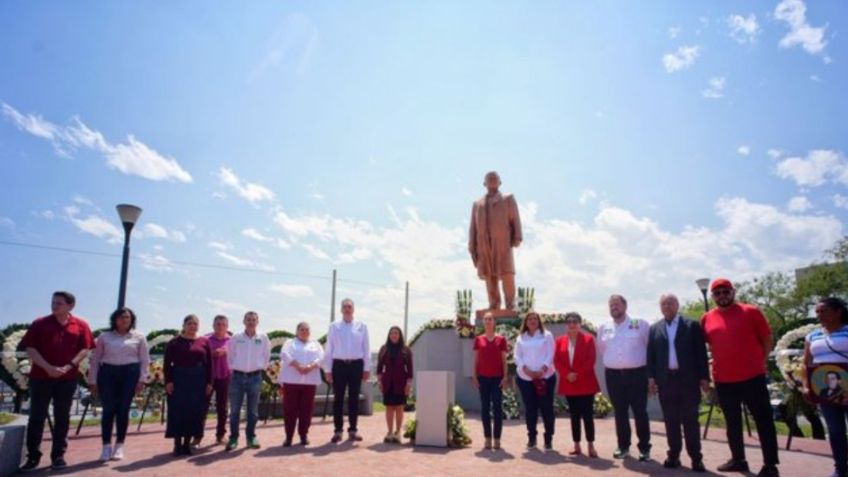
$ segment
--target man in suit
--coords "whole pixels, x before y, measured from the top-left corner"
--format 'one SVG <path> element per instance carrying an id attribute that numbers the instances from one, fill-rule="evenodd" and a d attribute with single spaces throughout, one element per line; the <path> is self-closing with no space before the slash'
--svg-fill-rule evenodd
<path id="1" fill-rule="evenodd" d="M 702 459 L 698 416 L 701 397 L 699 386 L 706 389 L 709 383 L 709 373 L 705 341 L 701 327 L 697 321 L 688 320 L 679 315 L 679 301 L 674 294 L 665 294 L 660 299 L 660 306 L 663 318 L 651 326 L 648 345 L 647 365 L 649 380 L 649 393 L 654 394 L 658 392 L 664 418 L 669 449 L 667 458 L 663 465 L 667 468 L 680 467 L 680 454 L 682 449 L 681 426 L 685 437 L 686 449 L 692 461 L 692 471 L 704 472 L 705 468 Z"/>

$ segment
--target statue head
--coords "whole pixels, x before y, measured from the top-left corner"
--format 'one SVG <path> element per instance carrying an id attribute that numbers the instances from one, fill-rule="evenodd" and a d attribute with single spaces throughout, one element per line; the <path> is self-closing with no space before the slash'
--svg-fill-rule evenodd
<path id="1" fill-rule="evenodd" d="M 501 184 L 501 180 L 498 173 L 494 171 L 490 171 L 485 174 L 484 179 L 484 185 L 489 193 L 494 193 L 498 191 Z"/>

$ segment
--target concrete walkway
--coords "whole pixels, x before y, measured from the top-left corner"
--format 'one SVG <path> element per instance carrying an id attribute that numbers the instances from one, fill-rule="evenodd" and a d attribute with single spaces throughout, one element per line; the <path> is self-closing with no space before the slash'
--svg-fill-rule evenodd
<path id="1" fill-rule="evenodd" d="M 503 451 L 482 451 L 482 428 L 478 418 L 470 415 L 468 422 L 474 443 L 466 449 L 417 448 L 409 445 L 388 445 L 381 443 L 385 433 L 384 414 L 378 414 L 360 419 L 360 428 L 365 440 L 357 445 L 346 442 L 335 446 L 329 443 L 332 431 L 331 418 L 324 422 L 316 418 L 310 433 L 311 446 L 281 448 L 283 432 L 281 420 L 259 426 L 257 434 L 264 448 L 257 450 L 239 449 L 228 453 L 207 438 L 200 452 L 190 457 L 171 457 L 171 441 L 164 439 L 164 429 L 158 425 L 145 425 L 139 433 L 133 431 L 128 435 L 125 461 L 102 464 L 96 461 L 100 451 L 99 427 L 88 427 L 70 441 L 67 457 L 69 468 L 63 473 L 92 477 L 124 475 L 169 477 L 198 475 L 271 477 L 276 476 L 435 476 L 534 476 L 553 475 L 575 477 L 604 475 L 615 476 L 661 476 L 694 475 L 687 468 L 669 471 L 662 467 L 666 446 L 662 423 L 652 422 L 653 462 L 641 463 L 634 459 L 619 461 L 611 458 L 615 445 L 614 426 L 611 418 L 596 421 L 599 459 L 567 456 L 570 445 L 570 429 L 567 417 L 556 420 L 555 452 L 529 451 L 525 450 L 525 430 L 522 421 L 508 421 L 504 428 Z M 828 442 L 795 438 L 791 451 L 780 450 L 781 472 L 784 477 L 814 477 L 831 475 L 832 463 Z M 696 475 L 722 475 L 713 470 L 730 456 L 721 429 L 711 429 L 709 439 L 704 442 L 705 463 L 710 472 Z M 756 439 L 749 439 L 748 459 L 754 472 L 758 471 L 762 461 Z M 44 468 L 30 475 L 58 475 Z M 779 437 L 779 444 L 785 448 L 786 437 Z M 49 439 L 42 446 L 49 454 Z M 689 461 L 684 457 L 684 465 L 688 467 Z"/>

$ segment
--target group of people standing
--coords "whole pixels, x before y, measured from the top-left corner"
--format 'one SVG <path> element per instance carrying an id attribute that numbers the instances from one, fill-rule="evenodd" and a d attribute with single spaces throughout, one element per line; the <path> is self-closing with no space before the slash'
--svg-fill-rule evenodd
<path id="1" fill-rule="evenodd" d="M 651 439 L 647 410 L 648 395 L 659 394 L 668 444 L 664 468 L 680 468 L 684 443 L 694 471 L 704 472 L 698 417 L 701 395 L 713 382 L 724 417 L 731 458 L 716 470 L 748 472 L 742 429 L 742 404 L 755 419 L 764 464 L 758 477 L 779 476 L 777 439 L 766 382 L 766 362 L 774 343 L 765 315 L 755 306 L 737 302 L 731 281 L 717 278 L 709 288 L 717 306 L 703 315 L 699 323 L 680 316 L 678 299 L 670 293 L 659 298 L 662 318 L 652 325 L 628 315 L 626 298 L 613 294 L 608 301 L 612 321 L 600 325 L 596 337 L 582 329 L 582 316 L 573 312 L 566 315 L 566 333 L 555 339 L 537 312 L 526 313 L 514 346 L 517 385 L 523 402 L 530 449 L 537 446 L 537 420 L 541 413 L 545 450 L 552 449 L 555 423 L 553 403 L 555 392 L 566 397 L 570 414 L 574 456 L 582 454 L 581 431 L 585 430 L 588 456 L 595 457 L 594 398 L 600 389 L 595 371 L 598 354 L 602 361 L 609 395 L 614 408 L 617 445 L 614 458 L 628 458 L 631 442 L 630 411 L 635 421 L 639 460 L 650 460 Z M 64 469 L 71 407 L 83 359 L 91 352 L 88 385 L 102 402 L 102 460 L 122 460 L 132 400 L 145 386 L 150 358 L 146 336 L 135 330 L 136 316 L 130 308 L 120 308 L 110 315 L 109 328 L 95 340 L 86 321 L 72 314 L 76 300 L 72 293 L 61 291 L 53 293 L 50 315 L 34 320 L 19 344 L 31 358 L 30 411 L 26 437 L 27 459 L 21 471 L 37 469 L 42 455 L 40 445 L 51 401 L 53 405 L 51 468 Z M 255 432 L 262 375 L 272 357 L 269 338 L 258 330 L 259 314 L 246 312 L 243 332 L 231 335 L 225 315 L 215 316 L 212 335 L 200 336 L 200 321 L 194 314 L 184 317 L 181 333 L 166 344 L 164 366 L 168 411 L 166 437 L 173 438 L 175 455 L 190 454 L 201 442 L 211 395 L 215 394 L 217 414 L 216 443 L 224 443 L 229 409 L 229 434 L 226 451 L 238 447 L 241 408 L 247 404 L 246 442 L 250 448 L 260 448 Z M 341 305 L 342 319 L 330 325 L 325 347 L 311 337 L 309 323 L 298 323 L 295 338 L 287 341 L 280 352 L 279 392 L 284 396 L 285 446 L 291 446 L 296 431 L 302 445 L 307 445 L 316 389 L 321 382 L 321 369 L 334 392 L 334 430 L 331 443 L 341 442 L 344 431 L 344 397 L 348 397 L 349 441 L 362 441 L 357 427 L 361 384 L 370 378 L 370 348 L 366 323 L 354 319 L 354 302 L 346 298 Z M 510 386 L 507 358 L 510 343 L 496 332 L 495 317 L 490 312 L 483 317 L 484 333 L 474 339 L 473 385 L 480 391 L 485 449 L 500 449 L 503 417 L 503 390 Z M 377 372 L 386 410 L 387 443 L 399 442 L 404 407 L 412 385 L 414 359 L 399 327 L 392 327 L 378 354 Z M 804 354 L 805 365 L 848 364 L 848 308 L 840 298 L 823 298 L 814 310 L 822 327 L 806 336 Z M 821 410 L 828 427 L 837 477 L 848 477 L 848 438 L 846 434 L 847 408 L 842 402 L 821 402 Z"/>
<path id="2" fill-rule="evenodd" d="M 711 286 L 711 293 L 717 307 L 705 313 L 699 322 L 680 316 L 678 299 L 670 293 L 660 297 L 661 319 L 653 324 L 627 315 L 627 299 L 620 295 L 612 295 L 608 302 L 611 321 L 600 325 L 596 338 L 582 329 L 582 317 L 574 312 L 566 314 L 566 333 L 555 339 L 536 312 L 529 312 L 524 317 L 514 347 L 516 382 L 523 404 L 528 436 L 527 448 L 537 448 L 537 421 L 540 413 L 544 427 L 544 450 L 551 450 L 554 431 L 554 390 L 567 400 L 570 415 L 573 446 L 572 455 L 582 454 L 581 430 L 585 430 L 588 456 L 597 458 L 593 417 L 594 397 L 600 390 L 595 370 L 598 354 L 602 362 L 608 391 L 614 410 L 617 445 L 613 458 L 622 459 L 629 457 L 632 443 L 631 411 L 635 422 L 639 461 L 650 461 L 651 439 L 647 405 L 649 395 L 659 394 L 669 448 L 663 467 L 680 468 L 684 441 L 693 472 L 706 472 L 702 454 L 698 421 L 702 390 L 708 391 L 713 380 L 726 422 L 731 459 L 716 468 L 721 472 L 748 471 L 742 432 L 742 404 L 749 409 L 757 425 L 764 464 L 758 475 L 764 477 L 779 476 L 776 434 L 766 383 L 766 361 L 773 345 L 771 331 L 764 315 L 756 307 L 736 302 L 734 285 L 727 279 L 716 279 Z M 473 383 L 480 391 L 485 449 L 499 449 L 502 429 L 502 391 L 509 386 L 507 363 L 508 342 L 497 333 L 494 315 L 488 312 L 483 319 L 484 333 L 474 340 L 475 357 Z M 836 440 L 842 456 L 848 453 L 843 412 L 841 438 Z M 712 377 L 708 361 L 707 344 L 712 352 Z"/>
<path id="3" fill-rule="evenodd" d="M 71 406 L 80 376 L 79 365 L 91 353 L 88 383 L 91 393 L 98 397 L 102 406 L 101 431 L 103 445 L 100 461 L 122 460 L 132 400 L 146 385 L 150 360 L 148 344 L 144 335 L 136 330 L 136 315 L 130 308 L 120 308 L 110 315 L 109 328 L 95 339 L 86 321 L 72 314 L 76 301 L 72 293 L 60 291 L 53 294 L 50 315 L 35 320 L 21 340 L 20 348 L 26 350 L 32 362 L 30 378 L 30 412 L 27 433 L 27 459 L 20 470 L 29 471 L 38 468 L 42 456 L 40 446 L 50 404 L 53 403 L 51 469 L 64 469 Z M 264 372 L 271 361 L 271 344 L 266 334 L 258 331 L 259 315 L 250 310 L 244 316 L 242 332 L 231 334 L 227 316 L 219 315 L 213 319 L 213 332 L 205 336 L 200 334 L 200 319 L 192 313 L 183 319 L 181 333 L 166 343 L 163 366 L 167 408 L 166 438 L 172 438 L 174 455 L 190 455 L 199 447 L 204 436 L 205 422 L 213 393 L 217 413 L 216 444 L 224 443 L 229 419 L 229 435 L 224 449 L 229 451 L 238 447 L 242 407 L 246 409 L 245 441 L 249 448 L 261 448 L 256 433 L 259 399 Z M 354 319 L 354 302 L 346 298 L 341 305 L 343 319 L 331 324 L 325 347 L 311 337 L 310 325 L 304 321 L 297 325 L 295 338 L 285 342 L 280 353 L 281 369 L 276 383 L 283 400 L 285 438 L 282 446 L 291 447 L 296 431 L 301 445 L 307 445 L 317 386 L 321 384 L 323 371 L 334 392 L 334 431 L 331 443 L 342 441 L 344 418 L 344 399 L 348 397 L 349 441 L 362 441 L 357 429 L 361 383 L 369 379 L 370 349 L 366 324 Z M 377 373 L 387 409 L 387 442 L 399 442 L 406 398 L 411 391 L 413 367 L 412 352 L 406 345 L 401 330 L 393 326 L 380 352 Z"/>

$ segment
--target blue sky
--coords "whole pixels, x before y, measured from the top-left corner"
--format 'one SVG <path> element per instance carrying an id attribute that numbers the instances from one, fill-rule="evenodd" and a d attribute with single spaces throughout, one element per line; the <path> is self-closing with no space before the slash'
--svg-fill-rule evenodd
<path id="1" fill-rule="evenodd" d="M 469 288 L 485 296 L 465 251 L 468 216 L 486 170 L 497 169 L 521 206 L 527 241 L 517 252 L 519 285 L 535 287 L 540 311 L 579 310 L 596 321 L 605 319 L 605 296 L 617 291 L 631 298 L 633 314 L 654 318 L 658 294 L 674 290 L 684 299 L 696 299 L 695 277 L 726 275 L 737 280 L 808 263 L 844 234 L 848 207 L 847 113 L 845 28 L 848 17 L 844 2 L 673 2 L 650 4 L 611 2 L 379 2 L 119 3 L 4 2 L 0 7 L 0 104 L 0 156 L 6 173 L 0 176 L 0 237 L 1 241 L 120 253 L 116 203 L 130 202 L 145 209 L 134 237 L 128 304 L 137 310 L 144 330 L 175 326 L 191 311 L 206 321 L 219 311 L 239 318 L 247 308 L 258 310 L 267 329 L 290 329 L 303 318 L 321 330 L 329 314 L 330 270 L 339 269 L 339 295 L 355 299 L 360 317 L 372 323 L 372 340 L 381 342 L 388 325 L 403 321 L 403 281 L 411 283 L 410 332 L 429 318 L 452 316 L 454 289 Z M 102 327 L 117 298 L 119 259 L 0 245 L 2 323 L 27 321 L 48 312 L 50 291 L 69 288 L 79 296 L 78 313 Z M 257 272 L 195 267 L 184 262 L 253 269 Z"/>

